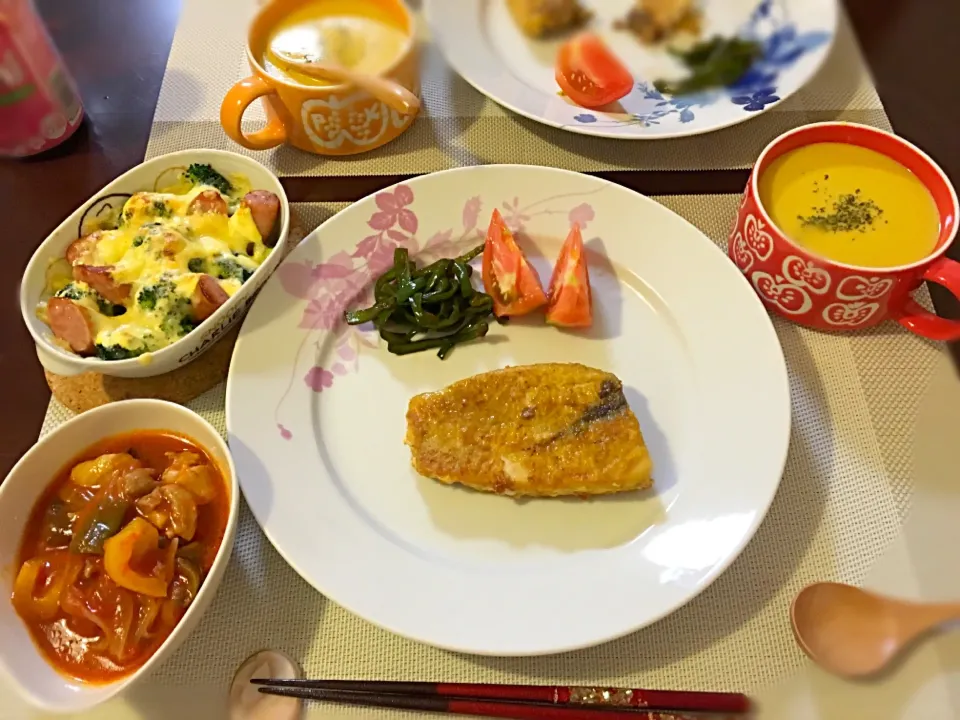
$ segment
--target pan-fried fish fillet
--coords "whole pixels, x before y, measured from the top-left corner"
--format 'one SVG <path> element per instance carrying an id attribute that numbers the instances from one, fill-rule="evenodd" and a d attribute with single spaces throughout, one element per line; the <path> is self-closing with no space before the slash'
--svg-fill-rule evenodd
<path id="1" fill-rule="evenodd" d="M 411 448 L 413 465 L 419 473 L 447 484 L 460 483 L 477 490 L 515 496 L 551 496 L 608 494 L 651 487 L 652 464 L 637 421 L 624 396 L 621 381 L 612 374 L 576 364 L 543 364 L 508 368 L 462 380 L 438 392 L 418 395 L 408 403 L 406 444 Z"/>

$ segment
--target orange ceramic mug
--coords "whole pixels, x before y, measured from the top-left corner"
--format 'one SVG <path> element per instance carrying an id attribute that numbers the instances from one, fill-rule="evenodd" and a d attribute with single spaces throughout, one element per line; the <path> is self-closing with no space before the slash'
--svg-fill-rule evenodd
<path id="1" fill-rule="evenodd" d="M 233 86 L 224 98 L 221 108 L 221 124 L 228 136 L 243 147 L 253 150 L 265 150 L 287 143 L 306 151 L 323 155 L 351 155 L 375 149 L 395 139 L 413 123 L 416 114 L 401 115 L 367 92 L 352 85 L 308 85 L 270 75 L 265 69 L 263 60 L 272 32 L 292 13 L 307 4 L 308 0 L 273 0 L 261 9 L 250 25 L 247 42 L 247 56 L 253 74 Z M 395 61 L 379 75 L 396 81 L 419 96 L 419 64 L 417 55 L 415 20 L 408 6 L 401 0 L 375 0 L 409 37 Z M 245 133 L 241 126 L 244 111 L 256 98 L 263 98 L 267 119 L 266 127 L 251 133 Z"/>

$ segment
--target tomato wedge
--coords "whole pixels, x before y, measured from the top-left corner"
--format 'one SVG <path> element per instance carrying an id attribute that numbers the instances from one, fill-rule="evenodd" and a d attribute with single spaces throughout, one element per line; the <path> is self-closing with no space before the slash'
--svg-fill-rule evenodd
<path id="1" fill-rule="evenodd" d="M 494 210 L 483 251 L 482 278 L 486 292 L 492 296 L 494 301 L 494 314 L 499 317 L 524 315 L 546 304 L 547 299 L 536 271 L 529 263 L 498 210 Z"/>
<path id="2" fill-rule="evenodd" d="M 592 325 L 592 295 L 589 278 L 589 273 L 579 224 L 575 224 L 564 244 L 552 276 L 549 291 L 549 302 L 546 314 L 547 323 L 563 327 L 588 327 Z"/>
<path id="3" fill-rule="evenodd" d="M 597 35 L 584 32 L 563 45 L 558 55 L 555 74 L 557 82 L 565 94 L 577 105 L 587 108 L 597 108 L 619 100 L 631 92 L 634 85 L 634 79 L 629 71 Z"/>

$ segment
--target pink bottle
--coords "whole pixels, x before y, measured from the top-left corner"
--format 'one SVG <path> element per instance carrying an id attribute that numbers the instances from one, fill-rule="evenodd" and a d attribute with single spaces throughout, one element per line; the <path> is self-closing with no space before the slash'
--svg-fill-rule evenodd
<path id="1" fill-rule="evenodd" d="M 59 54 L 53 45 L 31 0 L 0 0 L 0 156 L 22 157 L 37 154 L 60 144 L 74 133 L 84 117 L 80 98 Z"/>

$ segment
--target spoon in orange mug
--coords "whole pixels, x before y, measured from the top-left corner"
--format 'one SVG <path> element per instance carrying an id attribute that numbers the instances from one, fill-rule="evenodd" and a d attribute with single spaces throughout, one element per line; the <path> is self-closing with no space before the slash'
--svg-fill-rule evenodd
<path id="1" fill-rule="evenodd" d="M 272 54 L 279 63 L 297 71 L 330 82 L 352 84 L 366 91 L 402 115 L 414 115 L 420 110 L 421 102 L 417 96 L 402 85 L 386 78 L 352 71 L 340 65 L 317 62 L 300 53 L 280 51 L 274 49 Z"/>
<path id="2" fill-rule="evenodd" d="M 919 637 L 951 620 L 960 619 L 960 603 L 919 603 L 889 598 L 852 586 L 836 583 L 817 583 L 807 587 L 798 594 L 791 607 L 791 620 L 795 637 L 799 645 L 812 660 L 828 671 L 845 678 L 858 678 L 872 675 L 883 669 L 904 649 Z"/>

